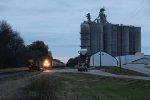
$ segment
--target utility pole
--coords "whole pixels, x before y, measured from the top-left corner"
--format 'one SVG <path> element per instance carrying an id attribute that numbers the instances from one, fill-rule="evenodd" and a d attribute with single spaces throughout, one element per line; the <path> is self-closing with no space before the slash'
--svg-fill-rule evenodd
<path id="1" fill-rule="evenodd" d="M 100 69 L 102 67 L 101 58 L 101 50 L 99 56 L 100 54 Z"/>
<path id="2" fill-rule="evenodd" d="M 93 68 L 94 66 L 94 54 L 93 56 Z"/>
<path id="3" fill-rule="evenodd" d="M 119 60 L 120 64 L 119 62 L 120 66 L 120 73 L 122 70 L 121 63 L 122 65 L 121 60 L 121 56 L 119 56 Z"/>
<path id="4" fill-rule="evenodd" d="M 120 73 L 122 70 L 122 65 L 121 61 L 122 51 L 122 24 L 121 26 L 121 35 L 119 36 L 121 36 L 120 40 L 121 38 L 120 44 L 121 42 L 120 47 L 120 54 L 119 58 L 120 66 Z"/>

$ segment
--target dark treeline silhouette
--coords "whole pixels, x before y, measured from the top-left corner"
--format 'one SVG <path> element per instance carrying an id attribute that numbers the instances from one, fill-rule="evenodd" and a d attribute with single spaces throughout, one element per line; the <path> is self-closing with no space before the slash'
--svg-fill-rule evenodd
<path id="1" fill-rule="evenodd" d="M 13 30 L 11 26 L 5 21 L 0 21 L 0 68 L 13 67 L 23 67 L 28 65 L 28 62 L 31 58 L 36 59 L 40 58 L 44 56 L 48 55 L 48 46 L 43 43 L 45 42 L 41 41 L 36 41 L 31 44 L 32 45 L 25 46 L 24 40 L 20 37 L 19 33 Z"/>
<path id="2" fill-rule="evenodd" d="M 78 57 L 74 57 L 76 58 L 70 58 L 67 63 L 66 66 L 69 67 L 75 67 L 73 66 L 78 65 Z"/>
<path id="3" fill-rule="evenodd" d="M 0 67 L 11 67 L 18 66 L 24 64 L 24 60 L 25 62 L 23 55 L 24 57 L 25 45 L 23 39 L 19 36 L 18 32 L 17 32 L 13 30 L 12 29 L 10 25 L 6 23 L 8 22 L 4 21 L 0 21 Z"/>
<path id="4" fill-rule="evenodd" d="M 45 45 L 43 41 L 40 41 L 38 40 L 34 42 L 26 47 L 27 49 L 28 55 L 28 59 L 31 59 L 35 61 L 46 58 L 46 57 L 51 56 L 50 52 L 48 50 L 48 46 L 46 44 Z"/>

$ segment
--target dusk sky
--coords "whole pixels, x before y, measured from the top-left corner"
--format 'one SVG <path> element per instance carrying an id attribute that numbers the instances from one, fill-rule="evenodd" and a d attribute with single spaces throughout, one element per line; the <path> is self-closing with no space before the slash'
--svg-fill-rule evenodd
<path id="1" fill-rule="evenodd" d="M 0 0 L 0 20 L 6 20 L 13 28 L 13 29 L 18 31 L 23 39 L 24 39 L 26 45 L 31 44 L 33 41 L 40 40 L 44 41 L 49 47 L 49 50 L 52 51 L 53 57 L 62 60 L 63 62 L 67 62 L 67 61 L 70 57 L 74 57 L 78 55 L 78 51 L 80 50 L 80 25 L 85 19 L 86 21 L 86 17 L 85 17 L 87 13 L 91 13 L 92 19 L 93 20 L 97 17 L 99 12 L 100 8 L 104 6 L 106 10 L 107 18 L 108 22 L 115 24 L 123 24 L 128 25 L 141 26 L 142 30 L 142 52 L 146 54 L 150 54 L 150 0 Z"/>

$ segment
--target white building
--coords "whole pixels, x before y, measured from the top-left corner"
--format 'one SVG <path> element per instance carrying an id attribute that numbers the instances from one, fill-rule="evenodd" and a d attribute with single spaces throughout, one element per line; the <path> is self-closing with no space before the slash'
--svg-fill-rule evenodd
<path id="1" fill-rule="evenodd" d="M 104 66 L 118 66 L 118 60 L 114 57 L 104 52 L 101 52 L 101 57 L 100 56 L 100 52 L 97 52 L 97 53 L 91 56 L 90 59 L 90 66 L 100 66 L 100 61 L 101 63 L 101 65 Z M 101 60 L 99 59 L 101 58 Z"/>
<path id="2" fill-rule="evenodd" d="M 121 65 L 132 64 L 145 64 L 150 65 L 150 56 L 144 56 L 144 54 L 142 53 L 136 53 L 135 55 L 131 55 L 121 56 L 120 59 L 121 57 L 121 62 L 119 58 L 119 56 L 115 57 L 112 56 L 107 53 L 103 52 L 101 52 L 101 56 L 100 57 L 100 52 L 97 52 L 97 53 L 91 56 L 90 59 L 90 66 L 101 66 L 99 65 L 104 66 L 118 66 L 120 65 L 120 61 L 121 63 Z"/>

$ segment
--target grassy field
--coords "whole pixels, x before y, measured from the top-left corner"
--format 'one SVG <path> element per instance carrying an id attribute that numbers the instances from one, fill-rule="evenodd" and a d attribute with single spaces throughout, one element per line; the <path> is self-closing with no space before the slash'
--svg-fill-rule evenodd
<path id="1" fill-rule="evenodd" d="M 92 69 L 95 69 L 102 70 L 106 72 L 112 73 L 113 74 L 124 75 L 128 75 L 141 76 L 150 76 L 145 74 L 144 74 L 134 71 L 122 68 L 120 72 L 120 68 L 118 67 L 111 67 L 105 66 L 107 67 L 96 67 Z"/>
<path id="2" fill-rule="evenodd" d="M 23 89 L 23 92 L 19 92 L 22 94 L 20 94 L 22 98 L 16 99 L 14 100 L 150 100 L 150 81 L 142 81 L 138 80 L 124 79 L 110 78 L 99 76 L 85 74 L 65 73 L 56 73 L 54 74 L 44 75 L 37 79 L 31 81 L 33 82 Z"/>

